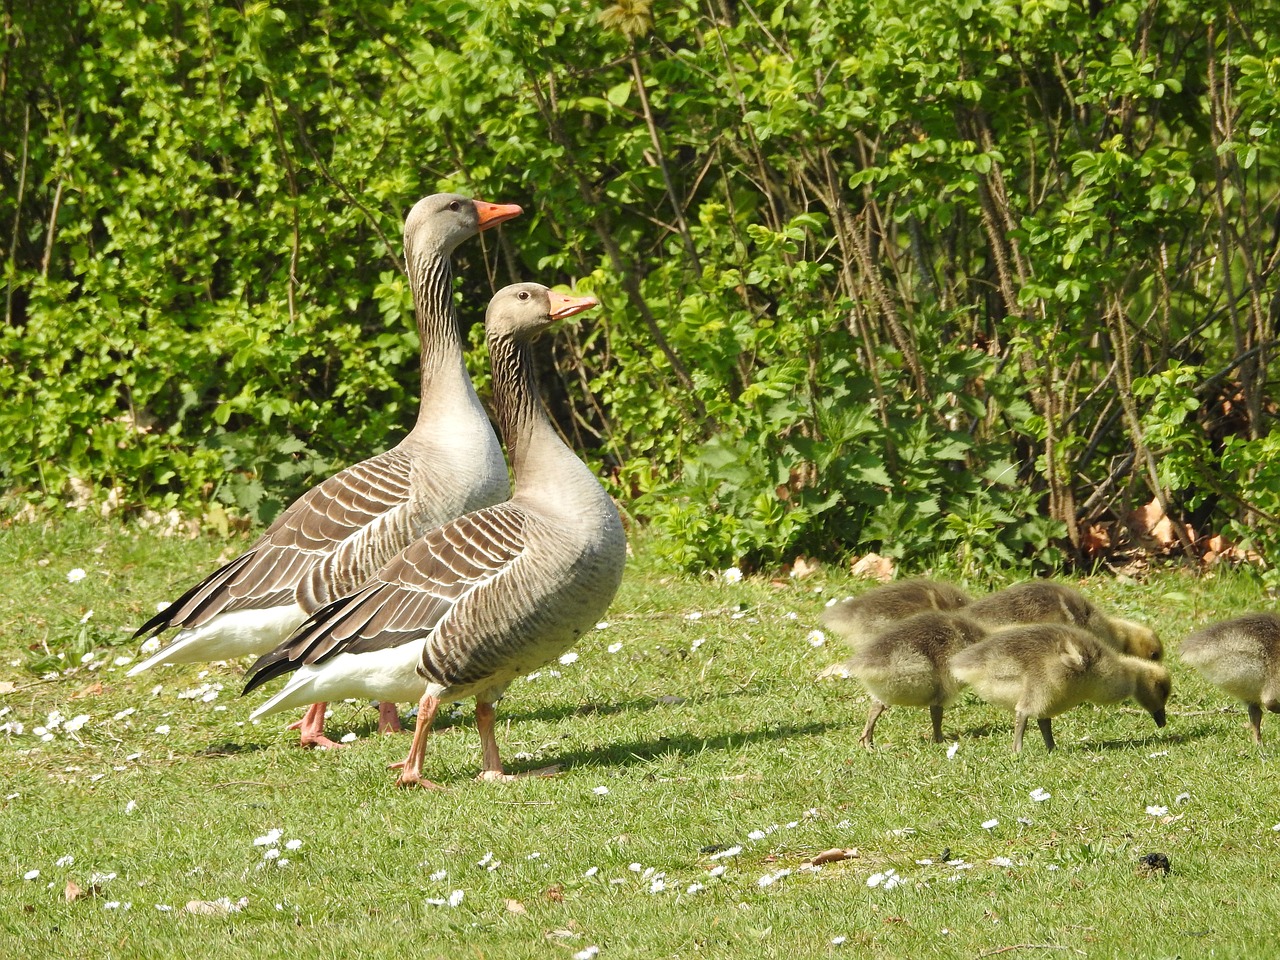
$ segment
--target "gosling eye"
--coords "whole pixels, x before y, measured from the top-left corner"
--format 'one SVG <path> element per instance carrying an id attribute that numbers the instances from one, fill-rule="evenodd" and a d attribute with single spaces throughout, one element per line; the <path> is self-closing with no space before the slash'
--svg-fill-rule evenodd
<path id="1" fill-rule="evenodd" d="M 448 204 L 450 211 L 457 212 L 461 209 L 460 204 L 457 200 L 453 200 Z"/>
<path id="2" fill-rule="evenodd" d="M 526 301 L 530 298 L 530 294 L 526 291 L 520 291 L 518 294 L 518 299 Z"/>

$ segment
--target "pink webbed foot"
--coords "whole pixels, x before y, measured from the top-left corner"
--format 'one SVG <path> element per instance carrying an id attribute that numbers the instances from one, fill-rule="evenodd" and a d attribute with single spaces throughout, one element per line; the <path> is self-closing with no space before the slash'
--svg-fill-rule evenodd
<path id="1" fill-rule="evenodd" d="M 302 719 L 287 729 L 292 729 L 296 728 L 300 730 L 300 746 L 304 748 L 317 749 L 338 749 L 341 745 L 329 739 L 324 732 L 324 724 L 326 709 L 326 703 L 317 703 L 308 708 Z"/>

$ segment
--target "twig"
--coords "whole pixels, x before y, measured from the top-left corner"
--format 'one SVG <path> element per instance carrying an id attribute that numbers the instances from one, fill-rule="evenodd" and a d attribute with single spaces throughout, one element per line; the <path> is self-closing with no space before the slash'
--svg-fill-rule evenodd
<path id="1" fill-rule="evenodd" d="M 69 678 L 59 674 L 58 676 L 37 680 L 19 687 L 15 687 L 12 692 L 18 693 L 42 685 L 58 682 Z"/>
<path id="2" fill-rule="evenodd" d="M 982 958 L 1020 949 L 1038 949 L 1061 950 L 1073 949 L 1065 945 L 1043 944 L 1035 944 L 1025 943 L 1006 946 L 993 950 L 982 953 L 977 955 L 978 960 Z"/>
<path id="3" fill-rule="evenodd" d="M 30 124 L 30 104 L 27 104 L 24 112 L 23 139 L 19 178 L 15 208 L 12 237 L 9 253 L 12 271 L 9 280 L 6 298 L 6 313 L 5 318 L 6 326 L 12 326 L 12 316 L 15 285 L 18 283 L 17 248 L 20 235 L 20 225 L 27 177 Z"/>

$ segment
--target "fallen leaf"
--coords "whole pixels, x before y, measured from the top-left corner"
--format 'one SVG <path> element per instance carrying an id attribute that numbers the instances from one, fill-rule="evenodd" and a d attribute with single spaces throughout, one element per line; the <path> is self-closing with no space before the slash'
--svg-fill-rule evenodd
<path id="1" fill-rule="evenodd" d="M 5 694 L 13 692 L 18 688 L 15 683 L 11 681 L 0 681 L 0 694 Z"/>
<path id="2" fill-rule="evenodd" d="M 562 885 L 556 884 L 546 889 L 543 893 L 544 898 L 553 902 L 563 902 L 564 898 L 564 889 Z"/>
<path id="3" fill-rule="evenodd" d="M 853 576 L 858 577 L 877 580 L 886 583 L 891 581 L 894 577 L 896 568 L 893 560 L 870 552 L 853 563 L 850 571 Z"/>
<path id="4" fill-rule="evenodd" d="M 510 913 L 516 915 L 527 915 L 527 911 L 523 904 L 519 901 L 514 899 L 505 899 L 506 910 Z"/>
<path id="5" fill-rule="evenodd" d="M 69 700 L 76 700 L 99 695 L 104 692 L 104 685 L 100 682 L 96 682 L 84 688 L 69 695 Z"/>
<path id="6" fill-rule="evenodd" d="M 74 880 L 68 880 L 64 890 L 64 898 L 67 903 L 71 903 L 87 894 Z M 93 891 L 89 891 L 90 896 Z"/>
<path id="7" fill-rule="evenodd" d="M 1085 529 L 1081 538 L 1081 547 L 1088 556 L 1095 557 L 1106 553 L 1112 547 L 1112 539 L 1111 532 L 1107 525 L 1096 523 L 1090 523 Z"/>
<path id="8" fill-rule="evenodd" d="M 860 856 L 859 851 L 855 848 L 844 849 L 838 848 L 832 848 L 815 855 L 810 862 L 815 866 L 842 861 L 848 859 L 858 858 Z"/>
<path id="9" fill-rule="evenodd" d="M 801 556 L 799 556 L 793 561 L 790 572 L 791 577 L 798 579 L 802 579 L 806 578 L 819 570 L 821 565 L 819 561 Z"/>

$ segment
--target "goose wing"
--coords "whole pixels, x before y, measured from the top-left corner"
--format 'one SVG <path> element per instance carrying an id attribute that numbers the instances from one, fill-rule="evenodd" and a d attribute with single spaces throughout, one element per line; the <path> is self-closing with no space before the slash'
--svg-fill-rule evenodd
<path id="1" fill-rule="evenodd" d="M 140 627 L 134 637 L 160 632 L 170 627 L 196 628 L 221 613 L 241 609 L 264 608 L 291 603 L 315 566 L 329 557 L 348 552 L 372 534 L 376 526 L 396 525 L 409 502 L 411 461 L 398 447 L 330 476 L 290 505 L 246 552 L 208 576 Z"/>
<path id="2" fill-rule="evenodd" d="M 358 590 L 319 609 L 275 650 L 259 659 L 252 667 L 244 692 L 301 666 L 321 663 L 341 653 L 367 653 L 399 646 L 427 636 L 462 598 L 502 575 L 526 549 L 526 514 L 510 502 L 475 511 L 433 530 L 403 550 Z"/>

